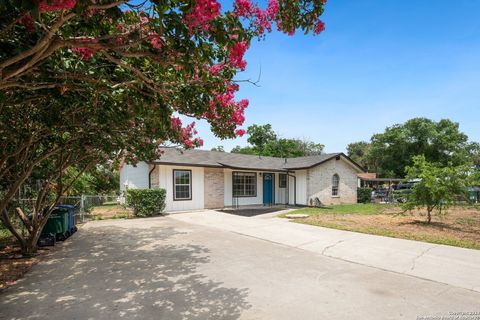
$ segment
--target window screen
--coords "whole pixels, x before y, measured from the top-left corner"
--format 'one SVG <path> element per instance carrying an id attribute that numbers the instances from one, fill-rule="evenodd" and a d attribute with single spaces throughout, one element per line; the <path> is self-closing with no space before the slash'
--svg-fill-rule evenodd
<path id="1" fill-rule="evenodd" d="M 285 174 L 279 174 L 279 188 L 286 188 L 287 184 L 287 175 Z"/>
<path id="2" fill-rule="evenodd" d="M 233 172 L 233 197 L 256 197 L 256 173 L 252 172 Z"/>
<path id="3" fill-rule="evenodd" d="M 339 186 L 339 178 L 338 174 L 334 174 L 332 178 L 332 196 L 338 196 Z"/>
<path id="4" fill-rule="evenodd" d="M 175 170 L 173 171 L 174 175 L 174 200 L 190 200 L 191 198 L 191 171 L 189 170 Z"/>

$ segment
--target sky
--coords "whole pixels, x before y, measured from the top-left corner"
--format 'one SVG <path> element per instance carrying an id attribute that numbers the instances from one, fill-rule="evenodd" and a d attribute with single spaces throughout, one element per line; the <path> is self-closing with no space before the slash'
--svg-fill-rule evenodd
<path id="1" fill-rule="evenodd" d="M 412 117 L 426 117 L 436 120 L 448 118 L 460 124 L 460 130 L 466 133 L 472 141 L 480 141 L 480 1 L 464 0 L 402 0 L 329 0 L 322 17 L 327 29 L 320 36 L 304 35 L 300 32 L 292 37 L 276 32 L 267 35 L 265 40 L 253 42 L 245 57 L 248 62 L 247 70 L 239 74 L 238 79 L 259 80 L 258 87 L 247 83 L 242 83 L 236 98 L 249 98 L 250 104 L 246 112 L 245 128 L 252 124 L 272 124 L 273 128 L 283 138 L 305 138 L 325 145 L 325 152 L 344 152 L 349 143 L 363 140 L 368 141 L 374 133 L 384 132 L 385 127 L 404 122 Z M 209 149 L 222 144 L 227 152 L 236 145 L 247 146 L 247 137 L 221 141 L 212 135 L 206 122 L 199 121 L 196 126 L 205 143 L 203 149 Z"/>

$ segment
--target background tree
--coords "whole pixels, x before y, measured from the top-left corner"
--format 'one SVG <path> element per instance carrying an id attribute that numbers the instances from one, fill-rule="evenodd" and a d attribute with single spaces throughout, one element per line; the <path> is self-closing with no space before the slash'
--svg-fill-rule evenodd
<path id="1" fill-rule="evenodd" d="M 222 146 L 219 146 L 211 148 L 211 151 L 224 152 L 225 152 L 224 147 Z"/>
<path id="2" fill-rule="evenodd" d="M 230 152 L 233 153 L 247 154 L 252 155 L 256 155 L 260 154 L 257 150 L 250 146 L 244 146 L 246 147 L 238 146 L 238 145 L 233 148 L 232 148 Z"/>
<path id="3" fill-rule="evenodd" d="M 305 138 L 301 139 L 299 139 L 298 142 L 303 150 L 303 153 L 305 156 L 318 155 L 322 154 L 325 146 L 323 144 L 317 143 L 310 141 Z"/>
<path id="4" fill-rule="evenodd" d="M 250 146 L 243 147 L 237 146 L 230 151 L 233 153 L 250 154 L 277 157 L 297 157 L 322 154 L 324 145 L 303 139 L 296 139 L 278 138 L 278 136 L 273 130 L 270 124 L 264 125 L 253 125 L 248 127 L 247 132 L 249 136 L 247 140 L 250 144 Z"/>
<path id="5" fill-rule="evenodd" d="M 384 132 L 372 136 L 370 144 L 363 142 L 353 143 L 348 146 L 348 153 L 356 160 L 381 176 L 386 177 L 396 177 L 401 178 L 405 177 L 405 168 L 413 163 L 413 156 L 424 155 L 427 161 L 436 163 L 440 166 L 446 166 L 450 163 L 454 166 L 472 162 L 479 149 L 477 143 L 468 142 L 468 136 L 459 130 L 459 124 L 447 119 L 443 119 L 438 122 L 424 118 L 414 118 L 402 124 L 398 124 L 386 128 Z"/>
<path id="6" fill-rule="evenodd" d="M 440 215 L 448 208 L 448 206 L 454 203 L 458 197 L 464 197 L 468 187 L 471 183 L 472 175 L 472 168 L 470 165 L 444 166 L 427 161 L 424 155 L 412 157 L 413 165 L 407 168 L 407 179 L 420 179 L 415 184 L 411 192 L 407 196 L 407 201 L 402 205 L 405 209 L 410 210 L 417 208 L 426 208 L 427 212 L 427 222 L 431 224 L 432 212 L 436 209 Z"/>
<path id="7" fill-rule="evenodd" d="M 259 125 L 254 124 L 247 128 L 248 140 L 247 138 L 248 143 L 252 145 L 256 153 L 260 154 L 265 150 L 266 145 L 277 140 L 277 135 L 272 129 L 271 124 Z"/>
<path id="8" fill-rule="evenodd" d="M 102 165 L 97 165 L 85 172 L 79 175 L 78 179 L 73 180 L 73 184 L 66 194 L 69 195 L 94 194 L 116 194 L 120 188 L 119 183 L 119 172 L 113 169 L 109 163 Z M 74 177 L 80 172 L 76 167 L 71 167 L 66 170 L 66 175 Z"/>
<path id="9" fill-rule="evenodd" d="M 369 171 L 375 171 L 375 166 L 370 163 L 369 155 L 371 144 L 365 141 L 358 141 L 360 142 L 355 142 L 348 144 L 347 149 L 347 155 L 353 160 L 364 167 L 364 168 L 368 168 Z"/>

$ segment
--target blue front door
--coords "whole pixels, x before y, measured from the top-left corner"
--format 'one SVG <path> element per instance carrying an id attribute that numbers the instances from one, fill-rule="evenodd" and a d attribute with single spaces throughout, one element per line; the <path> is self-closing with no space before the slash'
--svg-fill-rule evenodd
<path id="1" fill-rule="evenodd" d="M 269 205 L 274 203 L 274 196 L 273 191 L 274 181 L 274 177 L 272 173 L 264 173 L 263 176 L 263 203 L 265 204 L 269 204 Z"/>

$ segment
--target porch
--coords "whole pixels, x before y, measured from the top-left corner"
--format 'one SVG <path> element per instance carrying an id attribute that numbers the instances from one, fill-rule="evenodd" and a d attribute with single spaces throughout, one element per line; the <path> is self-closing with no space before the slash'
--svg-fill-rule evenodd
<path id="1" fill-rule="evenodd" d="M 269 214 L 276 215 L 283 211 L 290 210 L 298 208 L 298 207 L 290 205 L 284 204 L 278 204 L 276 205 L 248 205 L 236 207 L 237 208 L 231 207 L 226 207 L 222 209 L 215 210 L 215 211 L 239 216 L 248 217 L 253 217 L 262 215 L 266 215 L 271 216 Z"/>

